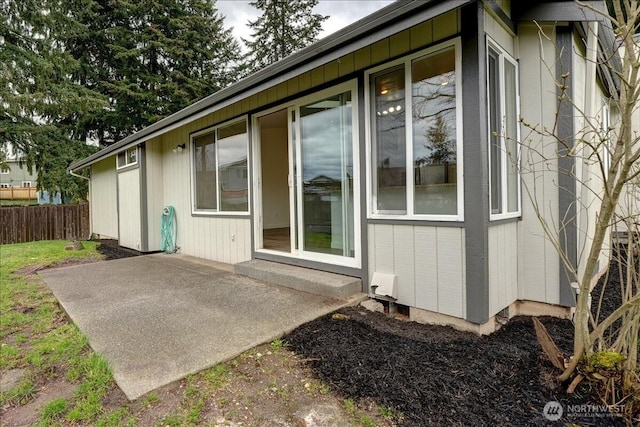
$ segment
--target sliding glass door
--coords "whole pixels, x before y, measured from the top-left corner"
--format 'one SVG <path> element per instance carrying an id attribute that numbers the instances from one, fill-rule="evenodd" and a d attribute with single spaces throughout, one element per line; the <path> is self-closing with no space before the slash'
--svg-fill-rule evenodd
<path id="1" fill-rule="evenodd" d="M 293 133 L 298 166 L 296 170 L 298 177 L 296 200 L 298 223 L 298 246 L 303 252 L 318 253 L 354 258 L 354 181 L 352 104 L 351 90 L 299 106 L 294 117 L 299 117 L 299 123 L 294 123 L 295 129 Z"/>
<path id="2" fill-rule="evenodd" d="M 255 226 L 258 236 L 256 250 L 276 255 L 284 255 L 307 260 L 356 268 L 360 268 L 359 178 L 357 139 L 357 123 L 356 82 L 352 81 L 299 99 L 287 106 L 275 108 L 256 118 L 254 131 L 257 156 L 256 181 L 259 191 L 255 192 L 259 215 Z"/>

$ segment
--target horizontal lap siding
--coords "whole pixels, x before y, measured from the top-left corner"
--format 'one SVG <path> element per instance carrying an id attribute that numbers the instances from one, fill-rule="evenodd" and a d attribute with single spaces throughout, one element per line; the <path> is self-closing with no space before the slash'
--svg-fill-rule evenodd
<path id="1" fill-rule="evenodd" d="M 465 291 L 464 240 L 464 229 L 456 227 L 428 227 L 404 225 L 370 224 L 368 228 L 369 236 L 369 262 L 370 280 L 373 272 L 388 273 L 397 275 L 398 291 L 398 303 L 453 316 L 463 318 L 466 311 Z"/>

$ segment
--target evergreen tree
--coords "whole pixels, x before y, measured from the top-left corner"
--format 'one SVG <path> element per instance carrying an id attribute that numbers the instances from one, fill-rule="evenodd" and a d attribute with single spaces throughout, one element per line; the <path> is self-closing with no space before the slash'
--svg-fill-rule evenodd
<path id="1" fill-rule="evenodd" d="M 316 41 L 318 35 L 322 29 L 322 23 L 329 17 L 311 12 L 318 3 L 318 0 L 255 0 L 249 4 L 263 12 L 255 21 L 249 21 L 249 26 L 253 31 L 252 40 L 243 40 L 249 49 L 250 69 L 256 70 L 278 61 Z"/>
<path id="2" fill-rule="evenodd" d="M 79 10 L 79 17 L 88 31 L 78 37 L 68 40 L 69 47 L 86 65 L 82 75 L 74 76 L 109 97 L 110 107 L 86 124 L 88 131 L 104 147 L 138 130 L 179 110 L 235 81 L 239 75 L 241 49 L 212 3 L 207 0 L 150 0 L 113 2 L 108 0 L 96 0 L 93 13 L 86 13 L 87 9 Z"/>
<path id="3" fill-rule="evenodd" d="M 241 49 L 210 0 L 143 0 L 139 1 L 85 0 L 22 0 L 0 2 L 0 101 L 4 106 L 0 119 L 0 149 L 10 143 L 21 153 L 27 167 L 38 172 L 38 188 L 52 192 L 74 193 L 78 198 L 86 195 L 86 182 L 66 175 L 66 168 L 72 162 L 88 155 L 93 149 L 85 144 L 90 140 L 106 146 L 224 87 L 237 79 Z"/>
<path id="4" fill-rule="evenodd" d="M 19 152 L 24 162 L 22 166 L 38 172 L 38 189 L 69 194 L 72 188 L 78 198 L 86 195 L 86 181 L 70 182 L 70 176 L 63 182 L 54 182 L 46 176 L 65 175 L 68 164 L 54 163 L 38 163 L 44 152 L 62 159 L 84 155 L 92 149 L 83 145 L 80 153 L 76 153 L 77 145 L 71 142 L 77 133 L 77 124 L 84 116 L 93 114 L 106 106 L 106 99 L 99 94 L 86 88 L 69 78 L 80 65 L 56 38 L 57 31 L 65 25 L 56 19 L 62 14 L 61 5 L 54 1 L 46 0 L 26 0 L 18 2 L 0 2 L 0 102 L 3 106 L 0 122 L 0 147 L 7 149 L 8 144 L 12 144 L 14 151 Z"/>

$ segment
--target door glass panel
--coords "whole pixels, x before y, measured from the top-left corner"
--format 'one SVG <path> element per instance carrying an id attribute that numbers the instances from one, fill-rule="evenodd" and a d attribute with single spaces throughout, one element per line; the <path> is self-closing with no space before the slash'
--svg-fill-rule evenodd
<path id="1" fill-rule="evenodd" d="M 303 234 L 303 250 L 349 257 L 354 257 L 353 164 L 352 141 L 352 115 L 351 92 L 346 92 L 300 107 L 300 138 L 302 185 L 302 211 L 301 226 Z"/>

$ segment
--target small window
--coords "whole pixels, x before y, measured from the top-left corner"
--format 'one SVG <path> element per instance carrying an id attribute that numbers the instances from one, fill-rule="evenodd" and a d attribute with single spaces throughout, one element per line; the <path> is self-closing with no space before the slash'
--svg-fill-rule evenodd
<path id="1" fill-rule="evenodd" d="M 487 81 L 488 101 L 490 192 L 490 206 L 492 219 L 518 216 L 520 212 L 520 162 L 518 110 L 519 97 L 518 86 L 518 73 L 517 64 L 514 59 L 496 45 L 490 42 L 488 46 L 487 63 Z"/>
<path id="2" fill-rule="evenodd" d="M 117 167 L 122 168 L 130 166 L 137 164 L 137 147 L 132 147 L 124 151 L 118 153 L 117 158 Z"/>
<path id="3" fill-rule="evenodd" d="M 1 183 L 0 186 L 0 188 L 10 188 L 10 185 L 6 183 Z"/>
<path id="4" fill-rule="evenodd" d="M 8 174 L 10 173 L 10 169 L 8 165 L 3 165 L 1 166 L 0 167 L 0 174 Z"/>
<path id="5" fill-rule="evenodd" d="M 32 186 L 32 182 L 30 181 L 22 181 L 22 187 L 29 188 Z"/>
<path id="6" fill-rule="evenodd" d="M 248 139 L 246 119 L 194 134 L 191 141 L 192 146 L 193 200 L 193 212 L 209 213 L 220 212 L 248 212 Z"/>

